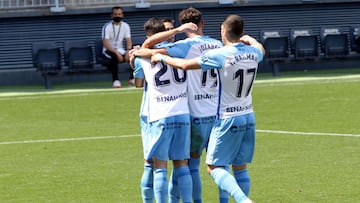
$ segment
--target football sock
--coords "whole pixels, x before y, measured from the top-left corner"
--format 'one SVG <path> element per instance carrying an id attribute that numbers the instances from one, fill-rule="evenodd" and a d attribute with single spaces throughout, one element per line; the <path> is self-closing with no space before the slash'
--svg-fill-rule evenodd
<path id="1" fill-rule="evenodd" d="M 153 189 L 153 165 L 150 163 L 144 163 L 144 169 L 143 174 L 141 180 L 141 191 L 142 195 L 143 203 L 153 203 L 154 194 Z"/>
<path id="2" fill-rule="evenodd" d="M 249 201 L 248 197 L 247 197 L 238 185 L 234 177 L 228 172 L 225 169 L 221 168 L 216 168 L 212 170 L 210 174 L 213 179 L 215 182 L 221 189 L 226 191 L 234 198 L 237 203 L 240 203 L 244 201 Z"/>
<path id="3" fill-rule="evenodd" d="M 154 194 L 156 202 L 166 202 L 167 200 L 168 183 L 167 182 L 167 169 L 165 168 L 159 168 L 154 170 L 154 190 Z"/>
<path id="4" fill-rule="evenodd" d="M 219 203 L 228 203 L 229 201 L 229 193 L 227 191 L 223 190 L 219 187 Z M 230 172 L 230 168 L 229 166 L 225 166 L 224 169 L 229 172 Z"/>
<path id="5" fill-rule="evenodd" d="M 179 191 L 177 178 L 173 169 L 172 172 L 170 176 L 169 185 L 169 203 L 179 203 L 180 201 L 180 195 Z"/>
<path id="6" fill-rule="evenodd" d="M 238 184 L 245 194 L 247 196 L 249 196 L 251 182 L 250 181 L 250 177 L 248 171 L 248 169 L 242 169 L 244 170 L 240 170 L 234 171 L 234 175 L 236 180 Z"/>
<path id="7" fill-rule="evenodd" d="M 190 173 L 189 167 L 187 166 L 183 166 L 173 169 L 175 170 L 175 174 L 177 177 L 178 182 L 178 186 L 181 198 L 183 202 L 184 203 L 191 203 L 192 201 L 192 190 L 193 192 L 192 183 L 192 179 Z"/>
<path id="8" fill-rule="evenodd" d="M 193 186 L 193 190 L 192 195 L 194 203 L 202 203 L 202 188 L 200 172 L 199 173 L 200 158 L 190 158 L 188 162 L 189 168 L 191 174 Z"/>

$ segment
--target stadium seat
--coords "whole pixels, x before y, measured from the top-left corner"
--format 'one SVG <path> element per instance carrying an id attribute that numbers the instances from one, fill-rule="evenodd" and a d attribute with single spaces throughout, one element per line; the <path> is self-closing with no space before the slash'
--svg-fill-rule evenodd
<path id="1" fill-rule="evenodd" d="M 78 41 L 72 40 L 74 41 L 65 41 L 64 44 L 65 63 L 68 67 L 69 71 L 76 71 L 85 70 L 85 71 L 93 68 L 93 52 L 91 46 L 89 46 L 87 41 L 77 40 Z"/>
<path id="2" fill-rule="evenodd" d="M 353 51 L 359 53 L 360 53 L 360 25 L 356 25 L 358 26 L 351 26 L 350 29 L 350 37 L 351 47 L 351 51 Z"/>
<path id="3" fill-rule="evenodd" d="M 62 67 L 61 60 L 61 53 L 60 48 L 56 47 L 56 44 L 52 42 L 35 42 L 37 43 L 32 43 L 32 58 L 34 67 L 39 71 L 43 73 L 55 73 L 60 72 Z"/>
<path id="4" fill-rule="evenodd" d="M 261 31 L 261 41 L 263 44 L 266 51 L 266 55 L 264 56 L 269 59 L 278 60 L 282 60 L 287 58 L 288 56 L 288 48 L 289 50 L 288 43 L 288 37 L 283 35 L 281 35 L 279 31 Z"/>
<path id="5" fill-rule="evenodd" d="M 319 44 L 318 40 L 318 36 L 314 34 L 313 33 L 311 29 L 291 29 L 290 33 L 290 37 L 292 46 L 293 54 L 294 52 L 295 59 L 316 59 L 319 55 L 319 50 L 318 46 Z"/>
<path id="6" fill-rule="evenodd" d="M 262 30 L 260 33 L 260 37 L 261 41 L 264 46 L 266 53 L 265 58 L 271 63 L 273 71 L 274 76 L 278 75 L 279 70 L 278 69 L 277 64 L 283 62 L 287 59 L 288 59 L 289 53 L 289 46 L 288 37 L 281 34 L 280 31 L 272 30 Z"/>
<path id="7" fill-rule="evenodd" d="M 132 42 L 133 46 L 139 45 L 140 47 L 145 40 L 145 37 L 132 37 Z"/>
<path id="8" fill-rule="evenodd" d="M 322 49 L 326 58 L 339 57 L 343 57 L 348 55 L 349 53 L 348 39 L 348 35 L 344 33 L 342 33 L 341 29 L 336 27 L 322 27 L 320 31 L 320 35 L 321 39 Z"/>
<path id="9" fill-rule="evenodd" d="M 95 62 L 96 64 L 100 64 L 102 66 L 106 66 L 109 64 L 110 60 L 104 56 L 102 50 L 103 52 L 103 44 L 102 39 L 99 39 L 95 40 Z M 119 71 L 120 72 L 127 72 L 132 71 L 132 70 L 129 64 L 127 63 L 121 63 L 118 65 Z"/>
<path id="10" fill-rule="evenodd" d="M 109 62 L 109 60 L 105 57 L 104 56 L 102 52 L 103 50 L 103 46 L 102 39 L 97 39 L 95 42 L 95 58 L 96 64 L 100 64 L 104 66 L 106 66 Z"/>

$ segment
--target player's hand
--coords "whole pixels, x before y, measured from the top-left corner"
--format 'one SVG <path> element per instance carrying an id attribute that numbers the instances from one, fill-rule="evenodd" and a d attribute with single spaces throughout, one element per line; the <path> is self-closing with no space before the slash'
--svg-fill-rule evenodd
<path id="1" fill-rule="evenodd" d="M 134 53 L 139 49 L 136 48 L 134 48 L 130 50 L 129 53 L 129 63 L 132 69 L 134 69 L 134 63 L 135 57 L 136 57 Z"/>
<path id="2" fill-rule="evenodd" d="M 197 31 L 198 28 L 196 24 L 189 22 L 191 23 L 186 23 L 182 25 L 177 28 L 178 30 L 178 32 L 193 32 Z"/>
<path id="3" fill-rule="evenodd" d="M 160 62 L 162 57 L 163 57 L 163 55 L 159 53 L 154 54 L 151 58 L 151 62 L 154 63 Z"/>
<path id="4" fill-rule="evenodd" d="M 138 45 L 135 46 L 132 46 L 134 47 L 130 50 L 129 51 L 129 56 L 131 56 L 132 55 L 134 51 L 138 50 L 142 47 Z"/>
<path id="5" fill-rule="evenodd" d="M 251 45 L 257 42 L 258 41 L 254 38 L 248 35 L 243 35 L 240 39 L 241 42 L 247 45 Z"/>

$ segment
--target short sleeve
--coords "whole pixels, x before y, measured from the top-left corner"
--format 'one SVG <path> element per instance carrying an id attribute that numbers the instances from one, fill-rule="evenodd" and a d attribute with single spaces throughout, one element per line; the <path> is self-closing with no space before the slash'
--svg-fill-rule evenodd
<path id="1" fill-rule="evenodd" d="M 222 49 L 214 49 L 216 50 L 211 50 L 206 53 L 200 57 L 199 58 L 198 62 L 202 70 L 217 69 L 218 69 L 222 68 L 225 60 L 225 56 L 218 51 Z"/>
<path id="2" fill-rule="evenodd" d="M 134 78 L 143 78 L 141 79 L 145 78 L 143 69 L 141 65 L 141 59 L 140 57 L 136 57 L 134 63 L 134 70 L 133 72 Z"/>

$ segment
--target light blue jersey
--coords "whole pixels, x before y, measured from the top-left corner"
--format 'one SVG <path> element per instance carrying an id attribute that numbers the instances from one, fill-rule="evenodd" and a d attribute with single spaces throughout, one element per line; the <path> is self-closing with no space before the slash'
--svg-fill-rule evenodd
<path id="1" fill-rule="evenodd" d="M 203 117 L 212 116 L 216 115 L 216 111 L 218 100 L 218 88 L 217 75 L 216 70 L 203 71 L 201 70 L 189 70 L 187 75 L 189 102 L 189 107 L 191 116 L 196 117 Z M 213 49 L 217 49 L 223 46 L 219 40 L 214 39 L 207 36 L 198 36 L 178 41 L 165 47 L 169 55 L 173 57 L 191 59 L 202 55 L 208 51 Z"/>
<path id="2" fill-rule="evenodd" d="M 149 104 L 147 92 L 147 83 L 145 80 L 144 85 L 142 100 L 140 108 L 140 125 L 142 140 L 143 147 L 144 159 L 147 159 L 147 156 L 149 152 L 149 144 L 151 137 L 150 133 L 150 129 L 148 121 L 148 116 Z M 133 72 L 134 78 L 145 79 L 145 75 L 143 69 L 140 65 L 134 67 L 134 71 Z M 165 42 L 155 45 L 155 47 L 161 47 L 167 44 L 169 42 Z"/>
<path id="3" fill-rule="evenodd" d="M 241 115 L 253 112 L 252 103 L 252 94 L 253 83 L 255 79 L 259 62 L 262 61 L 263 57 L 262 53 L 259 48 L 252 46 L 245 45 L 242 43 L 237 43 L 232 46 L 228 46 L 215 50 L 210 51 L 204 55 L 198 60 L 202 70 L 219 69 L 219 89 L 220 101 L 218 111 L 219 118 L 227 118 L 232 116 Z"/>
<path id="4" fill-rule="evenodd" d="M 208 71 L 194 70 L 187 71 L 188 93 L 188 99 L 191 118 L 191 152 L 195 152 L 199 155 L 201 155 L 203 150 L 207 147 L 208 140 L 215 118 L 218 102 L 218 91 L 217 70 L 213 69 Z M 206 36 L 198 36 L 178 41 L 165 47 L 170 56 L 181 58 L 186 58 L 188 59 L 200 56 L 212 49 L 217 49 L 223 46 L 220 41 Z"/>
<path id="5" fill-rule="evenodd" d="M 143 147 L 146 151 L 145 158 L 150 159 L 154 157 L 160 160 L 174 159 L 181 160 L 189 158 L 190 148 L 190 118 L 187 100 L 187 93 L 186 72 L 182 70 L 176 69 L 171 66 L 161 63 L 152 64 L 149 59 L 140 58 L 136 58 L 134 63 L 135 65 L 135 69 L 141 69 L 144 74 L 147 86 L 146 96 L 147 98 L 149 133 L 150 137 L 147 141 L 147 147 Z"/>
<path id="6" fill-rule="evenodd" d="M 255 79 L 259 62 L 264 58 L 259 48 L 252 46 L 245 45 L 241 42 L 222 48 L 210 51 L 198 59 L 202 70 L 219 69 L 219 90 L 220 102 L 218 108 L 218 114 L 219 118 L 215 123 L 210 136 L 206 161 L 207 165 L 224 166 L 229 164 L 238 165 L 243 165 L 252 161 L 255 144 L 255 128 L 256 124 L 252 106 L 252 91 L 253 83 Z"/>

